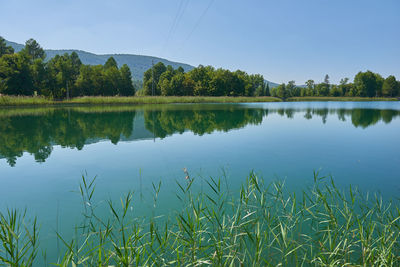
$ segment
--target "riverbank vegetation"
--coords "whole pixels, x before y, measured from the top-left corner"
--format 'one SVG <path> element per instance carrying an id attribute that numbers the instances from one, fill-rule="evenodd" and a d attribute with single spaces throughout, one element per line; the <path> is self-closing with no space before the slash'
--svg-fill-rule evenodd
<path id="1" fill-rule="evenodd" d="M 52 264 L 59 266 L 150 266 L 154 265 L 195 266 L 202 265 L 225 266 L 398 266 L 400 262 L 400 213 L 398 200 L 388 201 L 377 195 L 363 193 L 353 187 L 341 189 L 335 185 L 334 180 L 314 174 L 314 183 L 310 182 L 301 193 L 288 190 L 282 182 L 265 183 L 256 174 L 251 173 L 239 190 L 231 192 L 225 179 L 209 179 L 203 181 L 204 187 L 199 185 L 198 179 L 191 177 L 185 168 L 185 179 L 177 181 L 176 194 L 179 204 L 177 209 L 167 211 L 158 209 L 159 196 L 163 193 L 161 183 L 153 185 L 152 197 L 148 200 L 153 208 L 152 215 L 147 217 L 136 214 L 136 208 L 144 203 L 133 192 L 127 192 L 116 205 L 111 199 L 106 205 L 110 215 L 105 218 L 100 214 L 106 207 L 95 201 L 95 180 L 83 179 L 79 190 L 82 200 L 82 223 L 75 228 L 76 237 L 64 236 L 57 232 L 57 238 L 63 246 L 63 251 Z M 39 247 L 40 236 L 36 221 L 29 223 L 16 210 L 1 215 L 0 241 L 0 263 L 12 266 L 31 266 L 40 255 L 47 255 Z"/>
<path id="2" fill-rule="evenodd" d="M 197 96 L 157 96 L 153 97 L 149 96 L 140 96 L 130 97 L 114 96 L 110 97 L 104 96 L 92 96 L 78 97 L 67 100 L 57 101 L 42 97 L 14 96 L 0 96 L 0 106 L 32 106 L 55 105 L 59 106 L 72 105 L 98 105 L 145 104 L 160 104 L 183 103 L 239 103 L 262 102 L 281 102 L 281 98 L 271 97 L 231 97 L 225 96 L 221 97 Z"/>
<path id="3" fill-rule="evenodd" d="M 350 100 L 346 97 L 365 97 L 377 99 L 400 96 L 400 82 L 392 75 L 385 78 L 378 74 L 370 71 L 360 72 L 355 76 L 352 83 L 348 78 L 342 79 L 339 84 L 331 84 L 327 74 L 322 83 L 317 83 L 313 80 L 308 80 L 303 86 L 297 86 L 293 80 L 272 88 L 261 74 L 249 74 L 240 70 L 233 71 L 201 65 L 186 72 L 182 67 L 175 69 L 160 62 L 144 72 L 143 82 L 139 81 L 132 81 L 131 71 L 126 64 L 119 68 L 114 58 L 110 57 L 104 65 L 87 65 L 83 64 L 76 53 L 58 55 L 46 61 L 45 52 L 35 40 L 31 39 L 26 42 L 25 48 L 15 54 L 12 47 L 6 46 L 5 40 L 0 37 L 0 95 L 31 96 L 39 96 L 43 98 L 32 100 L 33 104 L 53 104 L 57 100 L 76 98 L 71 102 L 99 103 L 109 104 L 116 103 L 166 103 L 171 99 L 165 100 L 136 99 L 132 98 L 125 99 L 121 96 L 170 96 L 225 97 L 252 97 L 252 99 L 235 100 L 235 98 L 201 99 L 193 98 L 178 98 L 172 102 L 178 101 L 192 103 L 207 101 L 214 102 L 258 102 L 272 100 L 268 98 L 257 98 L 270 96 L 283 99 L 303 97 L 333 97 L 338 100 Z M 7 101 L 16 105 L 29 102 L 29 100 L 20 98 Z M 92 99 L 88 96 L 103 96 L 115 97 L 103 99 L 97 98 Z M 0 99 L 0 105 L 4 105 L 7 99 Z"/>

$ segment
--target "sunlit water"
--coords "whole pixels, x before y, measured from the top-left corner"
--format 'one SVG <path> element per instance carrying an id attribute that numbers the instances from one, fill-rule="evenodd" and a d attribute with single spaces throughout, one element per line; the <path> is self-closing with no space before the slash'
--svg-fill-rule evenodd
<path id="1" fill-rule="evenodd" d="M 298 191 L 312 183 L 314 171 L 319 171 L 321 175 L 331 175 L 338 186 L 344 188 L 350 184 L 370 193 L 380 192 L 386 198 L 400 197 L 400 104 L 396 102 L 312 102 L 307 103 L 227 104 L 191 104 L 102 107 L 0 109 L 0 211 L 4 212 L 8 208 L 26 208 L 30 217 L 36 215 L 41 225 L 41 244 L 48 252 L 49 262 L 55 262 L 55 256 L 62 248 L 54 240 L 56 230 L 68 238 L 72 234 L 74 225 L 80 223 L 81 203 L 77 190 L 83 174 L 90 178 L 97 176 L 96 187 L 96 201 L 100 203 L 109 199 L 116 200 L 131 189 L 140 198 L 153 195 L 152 183 L 161 182 L 161 193 L 159 197 L 158 212 L 163 213 L 178 208 L 173 196 L 177 189 L 176 182 L 186 182 L 183 168 L 187 168 L 190 175 L 200 181 L 210 176 L 224 178 L 232 192 L 239 188 L 252 169 L 267 181 L 284 180 L 290 190 Z M 151 203 L 141 203 L 135 210 L 138 216 L 147 214 Z"/>

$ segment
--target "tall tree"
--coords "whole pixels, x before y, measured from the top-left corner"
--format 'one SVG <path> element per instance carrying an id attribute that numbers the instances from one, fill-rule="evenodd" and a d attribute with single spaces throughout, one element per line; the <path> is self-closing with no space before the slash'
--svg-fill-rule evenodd
<path id="1" fill-rule="evenodd" d="M 113 57 L 109 57 L 104 66 L 105 69 L 112 68 L 118 68 L 117 63 Z"/>
<path id="2" fill-rule="evenodd" d="M 11 54 L 3 55 L 0 59 L 0 94 L 17 95 L 33 95 L 34 88 L 30 69 L 29 60 L 24 54 L 17 53 L 15 54 Z"/>
<path id="3" fill-rule="evenodd" d="M 269 82 L 267 82 L 266 85 L 265 92 L 265 96 L 270 96 L 270 89 Z"/>
<path id="4" fill-rule="evenodd" d="M 21 51 L 23 52 L 30 56 L 32 60 L 39 59 L 39 58 L 44 60 L 46 56 L 44 51 L 42 47 L 33 39 L 31 38 L 25 42 L 25 48 Z"/>
<path id="5" fill-rule="evenodd" d="M 79 74 L 80 70 L 81 63 L 77 55 L 73 53 L 70 55 L 66 53 L 63 56 L 57 55 L 48 62 L 48 67 L 51 74 L 53 78 L 52 96 L 58 98 L 69 98 L 71 95 L 71 91 L 74 91 L 71 88 L 74 84 Z"/>
<path id="6" fill-rule="evenodd" d="M 146 95 L 152 95 L 154 89 L 154 93 L 155 95 L 159 95 L 161 94 L 161 90 L 158 86 L 158 84 L 161 74 L 167 70 L 167 67 L 161 62 L 156 63 L 153 67 L 149 69 L 144 73 L 143 84 L 144 90 Z"/>
<path id="7" fill-rule="evenodd" d="M 383 78 L 378 74 L 376 74 L 370 71 L 365 71 L 367 72 L 360 72 L 355 76 L 354 81 L 354 85 L 356 89 L 358 96 L 363 96 L 372 97 L 381 95 L 382 88 L 383 82 Z"/>
<path id="8" fill-rule="evenodd" d="M 7 54 L 12 54 L 14 53 L 14 49 L 10 46 L 7 46 L 7 45 L 4 38 L 0 36 L 0 57 Z"/>
<path id="9" fill-rule="evenodd" d="M 329 78 L 330 80 L 330 78 L 328 74 L 326 74 L 324 79 L 324 83 L 326 84 L 330 84 Z"/>
<path id="10" fill-rule="evenodd" d="M 398 95 L 399 91 L 399 85 L 396 79 L 393 75 L 389 75 L 384 81 L 382 88 L 382 94 L 385 96 L 394 96 Z"/>
<path id="11" fill-rule="evenodd" d="M 313 80 L 309 79 L 311 80 L 306 81 L 307 88 L 306 93 L 307 96 L 314 96 L 315 94 L 315 84 L 314 80 Z"/>
<path id="12" fill-rule="evenodd" d="M 132 76 L 131 72 L 129 68 L 125 63 L 120 69 L 121 79 L 121 84 L 119 88 L 119 94 L 123 96 L 130 96 L 135 94 L 135 89 L 132 83 Z"/>

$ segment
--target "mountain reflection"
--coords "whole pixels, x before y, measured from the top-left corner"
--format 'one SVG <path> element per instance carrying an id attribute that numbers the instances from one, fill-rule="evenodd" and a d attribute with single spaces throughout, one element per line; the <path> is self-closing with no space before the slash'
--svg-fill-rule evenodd
<path id="1" fill-rule="evenodd" d="M 390 123 L 395 117 L 400 116 L 400 111 L 394 110 L 364 109 L 339 109 L 317 108 L 295 109 L 291 108 L 271 109 L 250 107 L 245 105 L 211 105 L 169 105 L 161 106 L 95 107 L 53 108 L 25 109 L 0 109 L 0 158 L 5 158 L 10 166 L 15 166 L 18 157 L 22 156 L 25 151 L 32 154 L 37 162 L 44 162 L 50 155 L 54 145 L 81 150 L 85 145 L 103 140 L 109 140 L 114 144 L 123 141 L 158 138 L 164 138 L 172 134 L 188 131 L 198 135 L 210 134 L 215 131 L 228 131 L 245 127 L 247 125 L 258 125 L 271 114 L 277 114 L 292 120 L 297 113 L 308 119 L 319 116 L 325 125 L 329 116 L 337 116 L 340 121 L 350 121 L 356 127 L 366 128 L 375 124 L 380 121 Z"/>

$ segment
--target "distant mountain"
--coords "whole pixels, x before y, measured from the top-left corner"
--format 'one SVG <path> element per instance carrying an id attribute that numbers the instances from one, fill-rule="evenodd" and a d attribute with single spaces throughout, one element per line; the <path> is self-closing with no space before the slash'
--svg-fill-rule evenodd
<path id="1" fill-rule="evenodd" d="M 50 59 L 57 55 L 61 55 L 65 53 L 69 53 L 76 52 L 83 63 L 90 65 L 95 65 L 104 64 L 111 55 L 116 61 L 119 67 L 126 63 L 130 67 L 132 74 L 133 79 L 138 80 L 142 80 L 144 72 L 152 66 L 152 60 L 155 64 L 161 62 L 166 65 L 170 65 L 175 68 L 182 67 L 186 72 L 194 68 L 194 67 L 190 65 L 182 63 L 170 61 L 166 59 L 155 57 L 139 55 L 127 54 L 109 54 L 99 55 L 81 50 L 69 49 L 54 50 L 50 49 L 45 49 L 46 55 L 47 55 L 46 60 Z M 6 40 L 6 44 L 13 47 L 16 53 L 17 52 L 24 48 L 24 45 L 9 41 Z"/>
<path id="2" fill-rule="evenodd" d="M 166 65 L 170 65 L 175 68 L 182 67 L 185 71 L 189 71 L 195 67 L 188 64 L 170 61 L 166 59 L 156 57 L 139 55 L 129 54 L 109 54 L 99 55 L 92 53 L 80 50 L 72 49 L 63 49 L 59 50 L 45 49 L 46 55 L 47 55 L 46 59 L 48 60 L 52 58 L 57 55 L 61 55 L 65 53 L 69 53 L 76 52 L 81 60 L 83 64 L 94 65 L 104 64 L 108 58 L 112 56 L 116 61 L 119 67 L 126 63 L 130 67 L 132 74 L 133 80 L 142 80 L 144 72 L 149 69 L 152 65 L 152 60 L 155 64 L 161 62 Z M 13 47 L 16 53 L 24 48 L 24 45 L 9 41 L 6 40 L 6 44 Z M 267 82 L 271 88 L 280 85 L 275 83 L 265 80 L 266 84 Z"/>

